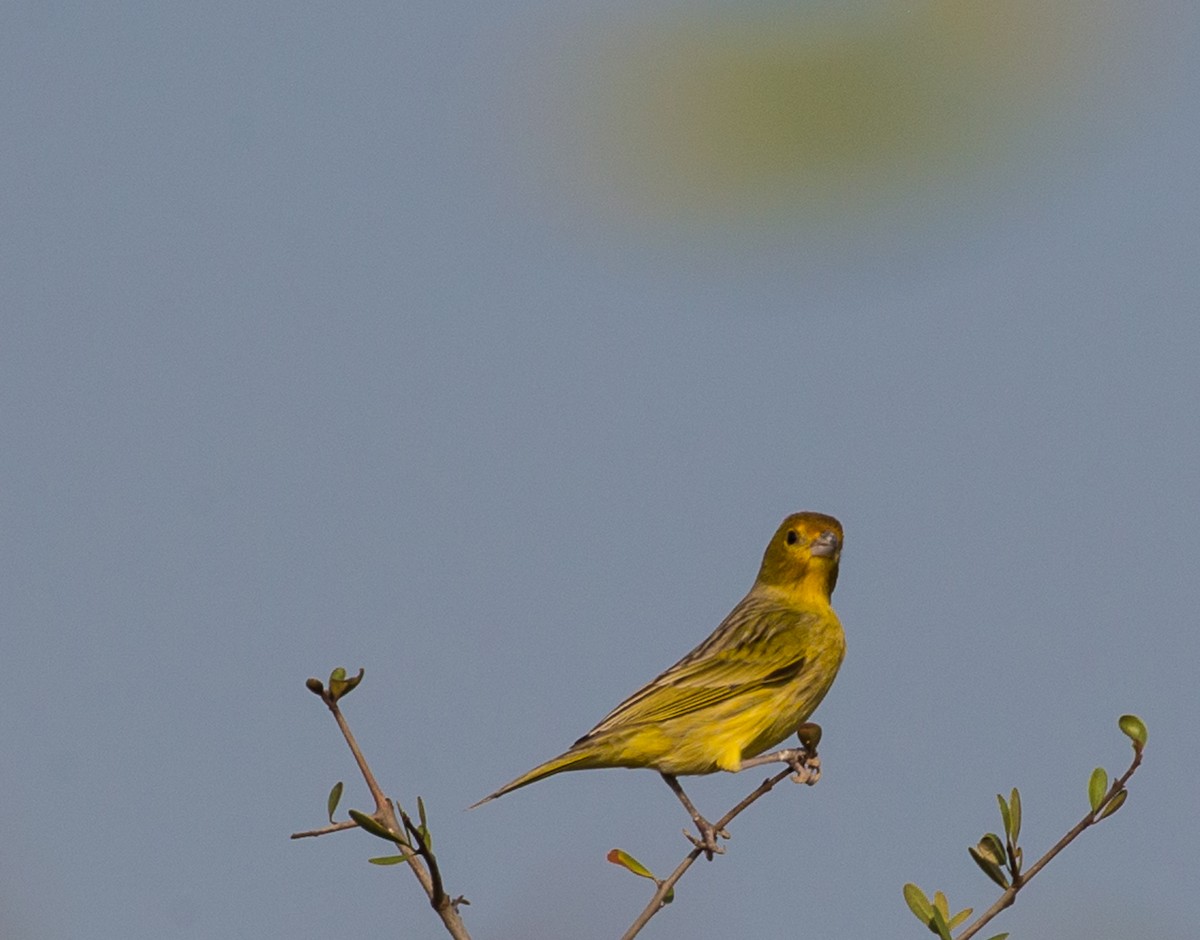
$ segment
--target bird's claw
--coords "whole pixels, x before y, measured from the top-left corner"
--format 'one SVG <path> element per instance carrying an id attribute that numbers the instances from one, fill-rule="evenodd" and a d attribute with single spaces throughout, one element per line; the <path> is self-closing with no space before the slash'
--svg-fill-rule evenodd
<path id="1" fill-rule="evenodd" d="M 787 762 L 794 772 L 790 778 L 793 782 L 806 784 L 811 786 L 817 783 L 821 775 L 821 764 L 820 759 L 815 753 L 811 754 L 803 750 L 793 750 L 789 756 Z"/>
<path id="2" fill-rule="evenodd" d="M 715 854 L 724 854 L 725 848 L 718 843 L 717 838 L 729 840 L 730 834 L 724 827 L 718 828 L 701 816 L 694 821 L 700 835 L 698 837 L 687 830 L 683 830 L 685 837 L 691 842 L 694 847 L 703 851 L 707 859 L 711 860 Z"/>

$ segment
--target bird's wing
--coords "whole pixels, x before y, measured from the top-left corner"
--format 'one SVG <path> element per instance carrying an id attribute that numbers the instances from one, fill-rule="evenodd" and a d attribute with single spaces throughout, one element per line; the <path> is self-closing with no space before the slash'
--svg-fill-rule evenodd
<path id="1" fill-rule="evenodd" d="M 661 722 L 699 711 L 737 696 L 791 682 L 803 671 L 811 652 L 798 642 L 797 634 L 820 619 L 819 614 L 774 606 L 765 607 L 746 598 L 707 640 L 661 675 L 620 704 L 581 740 L 602 732 L 635 724 Z"/>

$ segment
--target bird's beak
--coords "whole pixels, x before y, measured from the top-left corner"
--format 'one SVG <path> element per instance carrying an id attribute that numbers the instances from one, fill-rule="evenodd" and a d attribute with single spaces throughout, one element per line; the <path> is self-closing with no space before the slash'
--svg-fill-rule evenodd
<path id="1" fill-rule="evenodd" d="M 826 530 L 812 542 L 810 551 L 813 556 L 820 557 L 835 557 L 840 547 L 838 538 L 835 532 Z"/>

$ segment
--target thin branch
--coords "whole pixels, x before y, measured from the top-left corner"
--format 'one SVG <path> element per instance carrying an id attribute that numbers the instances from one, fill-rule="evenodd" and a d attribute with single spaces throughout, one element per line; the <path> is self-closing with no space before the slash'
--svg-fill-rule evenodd
<path id="1" fill-rule="evenodd" d="M 429 842 L 428 833 L 423 824 L 418 827 L 403 809 L 397 806 L 403 824 L 413 842 L 416 853 L 428 862 L 432 883 L 431 903 L 436 910 L 440 911 L 448 907 L 456 908 L 460 904 L 470 904 L 463 896 L 451 899 L 445 891 L 439 867 Z"/>
<path id="2" fill-rule="evenodd" d="M 338 705 L 338 695 L 317 680 L 309 679 L 306 686 L 321 698 L 333 715 L 357 764 L 375 804 L 375 811 L 369 815 L 389 833 L 450 935 L 457 940 L 471 940 L 458 912 L 459 903 L 467 903 L 462 897 L 451 899 L 445 891 L 440 871 L 423 829 L 416 826 L 402 809 L 398 819 L 395 805 L 384 793 L 374 776 Z M 358 827 L 357 823 L 351 820 L 333 824 L 322 829 L 293 833 L 291 839 L 312 837 Z M 405 832 L 413 842 L 405 838 Z"/>
<path id="3" fill-rule="evenodd" d="M 790 775 L 796 783 L 815 784 L 820 776 L 819 763 L 815 752 L 807 752 L 802 749 L 786 749 L 745 762 L 748 767 L 782 761 L 788 764 L 786 768 L 766 779 L 754 790 L 740 801 L 713 825 L 714 830 L 720 831 L 751 805 Z M 646 925 L 665 905 L 665 899 L 676 884 L 705 850 L 702 845 L 696 845 L 667 878 L 657 883 L 658 887 L 648 904 L 622 936 L 621 940 L 632 940 Z"/>
<path id="4" fill-rule="evenodd" d="M 963 931 L 955 940 L 969 940 L 1002 911 L 1013 905 L 1019 891 L 1056 856 L 1087 829 L 1101 820 L 1105 811 L 1125 786 L 1142 762 L 1143 748 L 1135 744 L 1133 760 L 1124 774 L 1113 782 L 1104 798 L 1095 809 L 1087 814 L 1029 869 L 1014 876 L 1012 883 L 1002 894 L 993 905 Z"/>
<path id="5" fill-rule="evenodd" d="M 358 828 L 358 824 L 352 820 L 346 820 L 318 829 L 310 830 L 293 833 L 290 838 L 294 840 L 303 838 L 316 837 L 347 829 Z"/>

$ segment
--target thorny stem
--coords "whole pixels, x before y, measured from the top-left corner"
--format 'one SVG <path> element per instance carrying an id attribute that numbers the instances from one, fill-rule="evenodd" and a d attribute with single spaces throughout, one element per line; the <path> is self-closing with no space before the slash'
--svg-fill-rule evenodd
<path id="1" fill-rule="evenodd" d="M 955 940 L 969 940 L 999 913 L 1013 905 L 1020 890 L 1056 856 L 1088 828 L 1100 821 L 1104 811 L 1123 789 L 1142 762 L 1143 747 L 1134 745 L 1135 755 L 1129 767 L 1121 777 L 1114 780 L 1106 795 L 1094 811 L 1089 812 L 1029 869 L 1016 875 L 1008 889 L 975 921 L 966 928 Z"/>
<path id="2" fill-rule="evenodd" d="M 456 940 L 471 940 L 457 909 L 463 898 L 451 899 L 444 889 L 439 867 L 424 835 L 402 809 L 398 820 L 394 803 L 385 795 L 374 776 L 338 704 L 337 699 L 328 688 L 321 687 L 320 691 L 310 685 L 330 710 L 356 762 L 375 804 L 374 819 L 396 836 L 395 842 L 448 932 Z M 351 820 L 330 825 L 321 829 L 293 833 L 291 839 L 313 837 L 356 827 L 356 823 Z M 407 840 L 402 833 L 407 833 Z"/>

